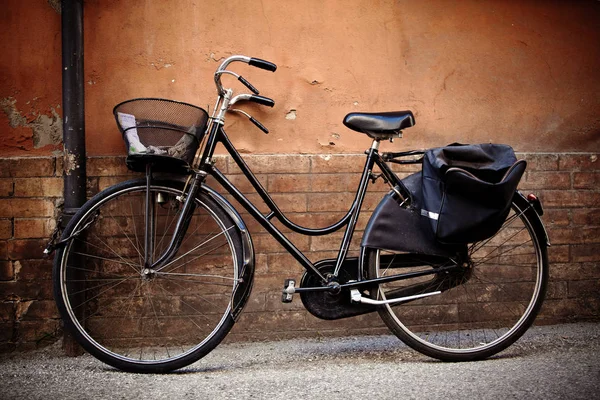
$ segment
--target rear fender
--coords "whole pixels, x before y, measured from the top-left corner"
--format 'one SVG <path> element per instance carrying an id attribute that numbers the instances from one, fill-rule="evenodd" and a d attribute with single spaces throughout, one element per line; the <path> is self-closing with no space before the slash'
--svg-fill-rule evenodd
<path id="1" fill-rule="evenodd" d="M 551 246 L 546 229 L 541 219 L 541 215 L 543 214 L 543 209 L 540 200 L 535 196 L 530 195 L 526 197 L 520 192 L 518 190 L 513 197 L 513 201 L 524 213 L 532 224 L 532 226 L 538 238 L 540 238 L 540 245 L 547 247 Z"/>

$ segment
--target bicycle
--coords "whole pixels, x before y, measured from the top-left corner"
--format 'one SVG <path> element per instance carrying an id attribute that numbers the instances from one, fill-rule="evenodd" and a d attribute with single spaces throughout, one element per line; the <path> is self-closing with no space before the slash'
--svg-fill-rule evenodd
<path id="1" fill-rule="evenodd" d="M 269 131 L 245 111 L 232 108 L 236 103 L 251 102 L 273 107 L 274 101 L 264 96 L 243 77 L 226 69 L 233 61 L 275 72 L 275 63 L 244 56 L 232 56 L 221 62 L 214 75 L 218 96 L 211 118 L 203 109 L 185 103 L 156 99 L 135 99 L 116 105 L 114 113 L 129 149 L 127 164 L 132 170 L 145 172 L 144 178 L 130 180 L 105 189 L 89 200 L 75 215 L 52 248 L 56 248 L 53 275 L 55 298 L 65 326 L 84 349 L 105 363 L 122 370 L 136 372 L 164 372 L 188 366 L 213 350 L 229 332 L 245 305 L 252 288 L 254 271 L 254 251 L 250 233 L 238 211 L 219 193 L 205 184 L 206 177 L 211 176 L 306 269 L 298 286 L 295 279 L 285 280 L 281 300 L 289 303 L 297 292 L 308 311 L 321 319 L 339 319 L 376 311 L 394 334 L 413 349 L 443 361 L 482 360 L 508 347 L 531 326 L 542 304 L 548 279 L 547 236 L 540 217 L 542 209 L 538 198 L 513 190 L 506 217 L 493 237 L 452 247 L 437 243 L 413 225 L 406 225 L 411 232 L 404 241 L 419 250 L 414 252 L 394 250 L 396 245 L 377 245 L 390 240 L 387 229 L 403 232 L 397 225 L 416 218 L 418 174 L 401 181 L 387 163 L 422 163 L 423 152 L 378 153 L 380 142 L 402 136 L 402 130 L 415 125 L 412 112 L 352 113 L 343 122 L 351 129 L 367 134 L 372 140 L 353 203 L 344 217 L 326 228 L 307 228 L 290 221 L 280 210 L 232 144 L 223 127 L 227 112 L 241 113 L 265 133 Z M 288 229 L 306 235 L 326 235 L 346 227 L 337 258 L 312 262 L 271 222 L 275 218 Z M 348 257 L 348 251 L 368 184 L 382 178 L 391 188 L 373 214 L 365 232 L 359 257 Z M 213 153 L 220 142 L 271 211 L 264 214 L 241 193 L 213 163 Z M 236 94 L 221 84 L 222 75 L 232 75 L 252 93 Z"/>

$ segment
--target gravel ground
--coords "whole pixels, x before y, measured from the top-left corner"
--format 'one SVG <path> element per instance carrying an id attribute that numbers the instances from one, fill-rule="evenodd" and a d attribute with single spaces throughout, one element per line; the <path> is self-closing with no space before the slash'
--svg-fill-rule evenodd
<path id="1" fill-rule="evenodd" d="M 5 399 L 196 399 L 264 399 L 268 398 L 313 399 L 362 398 L 369 396 L 382 399 L 413 398 L 463 399 L 468 398 L 587 399 L 600 398 L 600 323 L 584 323 L 531 328 L 515 345 L 490 360 L 468 363 L 443 363 L 428 358 L 409 349 L 392 336 L 331 338 L 319 340 L 295 340 L 221 345 L 205 358 L 185 369 L 162 375 L 145 375 L 124 373 L 107 366 L 88 355 L 72 358 L 63 356 L 59 344 L 31 353 L 10 355 L 0 360 L 0 398 Z"/>

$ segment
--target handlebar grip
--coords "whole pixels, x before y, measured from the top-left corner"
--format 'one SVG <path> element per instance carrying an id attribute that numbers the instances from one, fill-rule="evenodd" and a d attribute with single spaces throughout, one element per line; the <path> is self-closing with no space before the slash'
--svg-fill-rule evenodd
<path id="1" fill-rule="evenodd" d="M 275 104 L 274 100 L 271 99 L 263 96 L 253 95 L 252 94 L 248 100 L 262 105 L 273 107 Z"/>
<path id="2" fill-rule="evenodd" d="M 262 69 L 274 72 L 276 71 L 277 67 L 275 64 L 268 61 L 257 58 L 250 58 L 249 65 Z"/>
<path id="3" fill-rule="evenodd" d="M 240 75 L 238 78 L 239 81 L 243 84 L 251 91 L 255 94 L 258 95 L 259 93 L 259 91 L 248 81 Z"/>
<path id="4" fill-rule="evenodd" d="M 253 117 L 250 117 L 250 121 L 261 130 L 265 133 L 268 134 L 269 132 L 269 130 L 263 125 Z"/>

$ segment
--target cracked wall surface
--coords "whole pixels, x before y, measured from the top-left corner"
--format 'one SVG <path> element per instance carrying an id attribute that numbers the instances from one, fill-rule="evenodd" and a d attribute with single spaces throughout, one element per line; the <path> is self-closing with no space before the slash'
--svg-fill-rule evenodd
<path id="1" fill-rule="evenodd" d="M 91 0 L 85 1 L 85 70 L 87 150 L 92 155 L 124 154 L 125 148 L 111 113 L 113 105 L 134 97 L 166 97 L 210 108 L 214 103 L 213 72 L 223 58 L 240 53 L 271 60 L 280 66 L 275 74 L 240 65 L 233 67 L 277 103 L 273 110 L 251 105 L 243 107 L 271 130 L 267 136 L 235 114 L 228 119 L 226 127 L 234 143 L 249 153 L 357 153 L 369 146 L 369 139 L 342 126 L 344 114 L 358 111 L 373 112 L 411 109 L 416 115 L 416 126 L 406 131 L 403 139 L 385 147 L 390 150 L 431 147 L 454 142 L 507 142 L 522 151 L 586 151 L 600 147 L 600 73 L 600 2 L 541 2 L 537 1 L 503 2 L 466 0 L 450 7 L 444 1 L 362 0 L 351 2 L 310 0 L 284 3 L 277 1 L 226 3 L 214 8 L 197 1 L 181 0 L 175 9 L 167 2 L 144 0 L 129 2 Z M 0 46 L 0 97 L 7 106 L 0 116 L 0 155 L 50 154 L 59 147 L 61 90 L 60 1 L 31 2 L 6 0 L 0 23 L 5 27 Z M 224 81 L 234 85 L 238 82 L 227 77 Z"/>
<path id="2" fill-rule="evenodd" d="M 35 119 L 29 120 L 23 116 L 16 106 L 16 99 L 9 97 L 0 99 L 0 108 L 4 113 L 8 120 L 9 125 L 12 129 L 22 127 L 31 129 L 31 135 L 33 147 L 35 149 L 43 148 L 47 146 L 57 146 L 61 144 L 63 131 L 62 126 L 62 118 L 57 112 L 55 108 L 51 107 L 51 115 L 41 114 L 34 114 Z"/>

